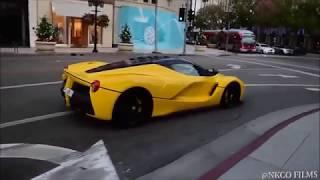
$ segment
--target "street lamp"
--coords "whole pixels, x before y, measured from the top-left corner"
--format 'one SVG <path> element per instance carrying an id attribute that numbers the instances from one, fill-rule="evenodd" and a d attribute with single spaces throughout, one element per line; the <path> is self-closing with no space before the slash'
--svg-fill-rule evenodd
<path id="1" fill-rule="evenodd" d="M 94 48 L 92 52 L 95 53 L 97 53 L 98 52 L 97 47 L 97 20 L 98 6 L 102 8 L 103 8 L 104 4 L 104 1 L 102 0 L 88 0 L 88 4 L 90 7 L 93 6 L 95 7 L 94 13 L 95 11 L 94 18 L 94 32 L 95 30 L 94 39 Z"/>

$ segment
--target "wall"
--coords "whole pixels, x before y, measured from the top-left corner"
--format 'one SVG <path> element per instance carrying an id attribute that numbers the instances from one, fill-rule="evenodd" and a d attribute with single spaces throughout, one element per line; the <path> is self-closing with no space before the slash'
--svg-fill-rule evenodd
<path id="1" fill-rule="evenodd" d="M 119 25 L 117 24 L 118 20 L 119 8 L 121 8 L 123 6 L 128 6 L 140 8 L 146 8 L 153 9 L 153 12 L 155 8 L 155 4 L 153 4 L 152 5 L 151 0 L 149 0 L 149 3 L 144 3 L 143 0 L 117 0 L 115 1 L 114 10 L 114 14 L 115 14 L 114 18 L 115 26 L 114 24 L 113 43 L 116 44 L 117 44 L 119 39 L 119 28 L 118 30 Z M 167 0 L 158 0 L 158 9 L 163 10 L 164 10 L 175 13 L 177 15 L 178 15 L 179 9 L 185 2 L 187 0 L 171 0 L 170 4 L 169 5 Z"/>
<path id="2" fill-rule="evenodd" d="M 155 44 L 155 32 L 154 25 L 155 23 L 154 8 L 139 6 L 141 7 L 133 6 L 120 6 L 117 17 L 117 24 L 118 34 L 120 34 L 123 26 L 126 24 L 129 26 L 132 34 L 132 41 L 134 45 L 134 50 L 154 50 Z M 159 9 L 157 19 L 157 43 L 159 51 L 167 51 L 181 49 L 183 48 L 184 32 L 184 25 L 182 22 L 178 22 L 178 18 L 175 12 L 167 11 L 169 10 Z M 120 39 L 118 36 L 118 42 Z"/>

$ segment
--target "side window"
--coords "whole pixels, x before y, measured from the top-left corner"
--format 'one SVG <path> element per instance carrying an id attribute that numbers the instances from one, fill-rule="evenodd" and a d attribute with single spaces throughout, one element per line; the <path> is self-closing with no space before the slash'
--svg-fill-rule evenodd
<path id="1" fill-rule="evenodd" d="M 173 64 L 172 63 L 171 68 L 174 70 L 181 73 L 188 75 L 195 76 L 199 76 L 199 72 L 197 70 L 193 65 L 194 64 L 190 64 L 184 63 L 186 64 Z"/>

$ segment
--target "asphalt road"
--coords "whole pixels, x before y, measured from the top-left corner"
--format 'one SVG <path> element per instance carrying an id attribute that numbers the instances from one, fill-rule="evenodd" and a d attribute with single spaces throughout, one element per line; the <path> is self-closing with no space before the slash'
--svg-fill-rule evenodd
<path id="1" fill-rule="evenodd" d="M 206 56 L 189 56 L 183 57 L 206 67 L 212 67 L 228 75 L 235 75 L 241 78 L 247 85 L 244 101 L 240 106 L 229 109 L 212 108 L 154 119 L 141 126 L 129 129 L 117 129 L 107 123 L 79 115 L 75 113 L 51 118 L 44 118 L 44 120 L 1 128 L 1 144 L 19 143 L 44 144 L 68 148 L 79 151 L 84 151 L 97 141 L 103 140 L 120 177 L 124 179 L 133 179 L 143 175 L 167 164 L 198 147 L 211 141 L 237 127 L 255 118 L 280 109 L 319 102 L 320 92 L 320 59 L 312 57 L 272 57 L 256 55 L 248 56 L 241 55 L 217 57 L 212 55 Z M 130 54 L 115 55 L 117 54 L 101 55 L 94 56 L 21 56 L 1 57 L 1 83 L 0 96 L 1 124 L 55 113 L 67 111 L 59 92 L 61 71 L 68 64 L 90 59 L 94 60 L 99 59 L 109 61 L 114 61 L 129 58 Z M 0 162 L 0 173 L 1 179 L 27 179 L 43 173 L 55 166 L 51 164 L 35 160 L 2 158 Z M 50 83 L 41 85 L 35 85 L 35 83 Z"/>

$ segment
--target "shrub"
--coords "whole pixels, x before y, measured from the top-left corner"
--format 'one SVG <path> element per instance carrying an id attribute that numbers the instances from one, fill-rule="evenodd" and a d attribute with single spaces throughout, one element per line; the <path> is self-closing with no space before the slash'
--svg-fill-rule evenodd
<path id="1" fill-rule="evenodd" d="M 44 16 L 40 19 L 40 23 L 38 24 L 36 28 L 33 28 L 38 39 L 36 40 L 39 41 L 45 41 L 49 42 L 50 41 L 54 41 L 55 39 L 56 33 L 57 35 L 56 29 L 48 20 L 48 18 Z"/>
<path id="2" fill-rule="evenodd" d="M 121 42 L 124 43 L 131 43 L 131 38 L 132 38 L 129 26 L 126 24 L 125 24 L 120 35 Z"/>

